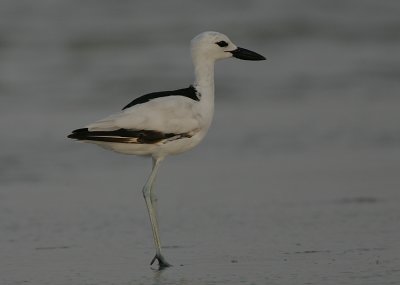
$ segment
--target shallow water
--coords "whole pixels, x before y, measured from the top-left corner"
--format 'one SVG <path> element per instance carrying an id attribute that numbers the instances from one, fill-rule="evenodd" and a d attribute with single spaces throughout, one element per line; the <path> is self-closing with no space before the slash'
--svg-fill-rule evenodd
<path id="1" fill-rule="evenodd" d="M 400 25 L 398 1 L 339 1 L 328 3 L 313 1 L 253 1 L 249 2 L 207 1 L 196 3 L 173 1 L 163 4 L 150 1 L 140 4 L 129 1 L 10 1 L 0 2 L 0 126 L 2 130 L 0 168 L 0 284 L 339 284 L 396 284 L 400 283 L 399 232 L 400 141 L 399 126 Z M 91 145 L 75 143 L 65 138 L 69 131 L 118 110 L 135 97 L 147 92 L 185 87 L 192 81 L 188 44 L 193 35 L 205 30 L 216 30 L 226 33 L 239 45 L 259 52 L 269 59 L 265 62 L 223 61 L 216 66 L 216 111 L 214 123 L 205 141 L 195 151 L 166 160 L 161 169 L 157 184 L 161 221 L 161 233 L 166 257 L 174 266 L 163 271 L 152 270 L 149 263 L 153 255 L 153 242 L 141 190 L 150 169 L 150 159 L 113 154 Z"/>

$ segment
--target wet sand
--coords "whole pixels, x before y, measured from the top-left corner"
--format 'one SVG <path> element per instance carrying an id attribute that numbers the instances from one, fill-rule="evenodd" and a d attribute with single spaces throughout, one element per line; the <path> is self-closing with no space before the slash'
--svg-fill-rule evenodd
<path id="1" fill-rule="evenodd" d="M 149 263 L 154 253 L 152 237 L 144 203 L 140 192 L 150 166 L 148 159 L 115 155 L 88 145 L 69 146 L 71 154 L 63 166 L 58 158 L 40 163 L 40 170 L 53 173 L 45 180 L 10 183 L 1 192 L 1 252 L 2 284 L 396 284 L 400 274 L 398 249 L 399 189 L 397 151 L 341 150 L 324 149 L 280 154 L 260 154 L 252 151 L 235 154 L 237 145 L 227 150 L 209 147 L 219 138 L 214 127 L 214 137 L 192 153 L 168 160 L 162 168 L 157 185 L 161 218 L 161 230 L 165 254 L 174 266 L 163 271 L 151 270 Z"/>
<path id="2" fill-rule="evenodd" d="M 1 79 L 0 127 L 4 132 L 1 139 L 0 174 L 0 285 L 130 284 L 398 284 L 400 280 L 400 193 L 400 163 L 398 57 L 398 31 L 398 2 L 388 1 L 381 5 L 370 3 L 360 7 L 352 0 L 343 6 L 323 7 L 311 3 L 299 5 L 296 1 L 270 2 L 256 1 L 249 6 L 218 7 L 215 11 L 224 11 L 224 17 L 209 12 L 211 3 L 186 7 L 186 17 L 177 17 L 172 5 L 156 11 L 150 3 L 139 7 L 127 2 L 111 7 L 105 0 L 92 5 L 65 1 L 17 4 L 5 0 L 0 17 L 4 28 L 0 33 Z M 149 265 L 154 253 L 151 231 L 141 190 L 151 167 L 149 159 L 115 154 L 96 147 L 67 140 L 66 135 L 73 129 L 118 110 L 136 96 L 160 89 L 175 89 L 190 84 L 192 77 L 187 44 L 194 34 L 207 29 L 219 30 L 228 34 L 239 44 L 265 54 L 269 60 L 263 65 L 234 61 L 218 64 L 216 69 L 217 99 L 215 120 L 206 140 L 192 152 L 168 159 L 161 168 L 156 187 L 159 198 L 161 236 L 166 257 L 174 266 L 162 271 Z M 201 16 L 207 14 L 207 25 Z"/>

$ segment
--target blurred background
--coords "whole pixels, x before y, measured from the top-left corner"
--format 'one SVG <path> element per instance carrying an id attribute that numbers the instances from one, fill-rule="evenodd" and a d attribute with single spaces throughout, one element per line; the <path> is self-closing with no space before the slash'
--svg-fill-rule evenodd
<path id="1" fill-rule="evenodd" d="M 395 0 L 377 1 L 369 0 L 307 1 L 281 0 L 220 1 L 36 0 L 1 0 L 0 5 L 0 149 L 0 279 L 3 284 L 79 284 L 184 284 L 269 284 L 297 282 L 311 284 L 337 284 L 348 281 L 352 284 L 394 284 L 399 278 L 398 238 L 400 169 L 400 2 Z M 65 138 L 70 131 L 119 110 L 133 99 L 149 92 L 187 87 L 193 80 L 189 44 L 194 35 L 207 30 L 215 30 L 226 34 L 239 46 L 253 50 L 267 57 L 266 62 L 222 61 L 216 65 L 216 111 L 212 127 L 204 142 L 190 153 L 168 159 L 160 171 L 158 186 L 162 237 L 170 262 L 179 265 L 160 276 L 147 269 L 153 252 L 150 228 L 141 190 L 151 167 L 150 159 L 118 155 L 90 145 L 76 143 Z"/>

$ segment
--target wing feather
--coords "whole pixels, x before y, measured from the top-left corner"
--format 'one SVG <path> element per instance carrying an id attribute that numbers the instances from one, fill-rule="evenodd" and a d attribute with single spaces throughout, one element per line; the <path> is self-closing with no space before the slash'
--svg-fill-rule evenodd
<path id="1" fill-rule="evenodd" d="M 122 129 L 145 130 L 150 130 L 165 133 L 173 133 L 177 134 L 184 133 L 188 133 L 194 130 L 201 128 L 201 117 L 198 111 L 198 103 L 191 99 L 181 96 L 169 96 L 157 98 L 142 104 L 138 104 L 131 107 L 127 108 L 120 112 L 112 115 L 86 126 L 89 131 L 110 131 Z"/>

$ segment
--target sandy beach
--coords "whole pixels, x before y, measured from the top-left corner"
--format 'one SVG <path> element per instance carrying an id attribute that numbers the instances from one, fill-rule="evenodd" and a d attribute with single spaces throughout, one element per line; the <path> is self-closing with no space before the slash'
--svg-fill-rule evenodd
<path id="1" fill-rule="evenodd" d="M 243 284 L 335 284 L 385 285 L 400 283 L 400 136 L 399 130 L 400 112 L 399 1 L 352 1 L 329 3 L 282 1 L 220 2 L 184 3 L 170 0 L 167 4 L 99 1 L 38 1 L 28 2 L 2 1 L 0 5 L 0 127 L 3 131 L 0 142 L 0 285 L 32 285 Z M 216 65 L 216 112 L 212 127 L 204 142 L 191 152 L 167 159 L 160 169 L 156 189 L 159 199 L 160 227 L 165 255 L 174 266 L 162 271 L 149 265 L 154 253 L 151 230 L 141 191 L 151 167 L 150 158 L 118 155 L 94 146 L 70 141 L 66 137 L 70 131 L 119 110 L 137 96 L 157 90 L 171 90 L 188 86 L 193 78 L 188 46 L 191 38 L 203 30 L 217 30 L 227 34 L 238 44 L 261 53 L 269 59 L 261 64 L 231 60 Z"/>

